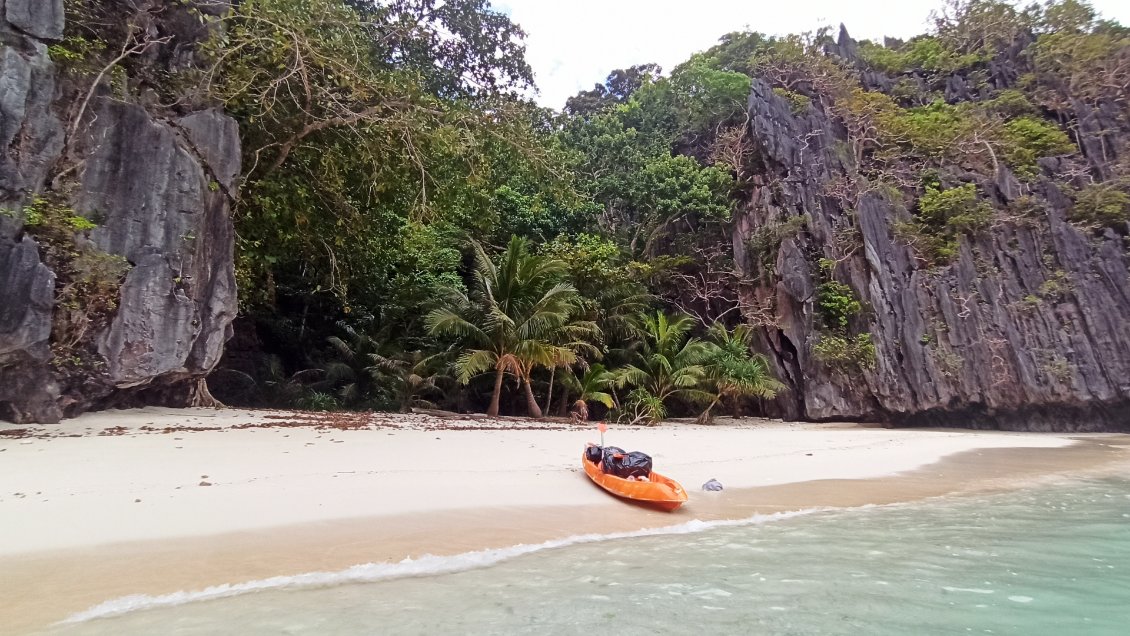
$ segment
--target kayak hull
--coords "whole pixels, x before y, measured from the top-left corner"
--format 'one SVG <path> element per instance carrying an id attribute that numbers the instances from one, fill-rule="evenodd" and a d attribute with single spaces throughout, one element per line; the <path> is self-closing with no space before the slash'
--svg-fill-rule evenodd
<path id="1" fill-rule="evenodd" d="M 678 482 L 653 471 L 649 477 L 650 481 L 633 481 L 604 473 L 598 465 L 588 460 L 582 452 L 582 464 L 587 475 L 594 483 L 613 495 L 663 510 L 672 511 L 683 505 L 687 500 L 687 493 Z"/>

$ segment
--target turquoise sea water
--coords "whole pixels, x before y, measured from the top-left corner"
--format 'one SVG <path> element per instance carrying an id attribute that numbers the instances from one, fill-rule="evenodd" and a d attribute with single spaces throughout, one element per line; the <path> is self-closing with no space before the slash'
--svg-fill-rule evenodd
<path id="1" fill-rule="evenodd" d="M 350 571 L 260 582 L 252 593 L 223 587 L 205 594 L 125 599 L 91 610 L 80 622 L 56 626 L 51 634 L 594 634 L 966 634 L 1130 635 L 1130 478 L 1083 480 L 989 496 L 943 498 L 913 504 L 815 512 L 722 524 L 691 524 L 651 535 L 614 538 L 580 537 L 569 541 L 399 564 L 358 566 Z M 118 616 L 88 618 L 141 607 Z"/>

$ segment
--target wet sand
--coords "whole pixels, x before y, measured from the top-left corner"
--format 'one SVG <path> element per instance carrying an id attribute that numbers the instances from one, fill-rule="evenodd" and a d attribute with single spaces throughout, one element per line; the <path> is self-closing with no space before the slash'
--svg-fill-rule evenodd
<path id="1" fill-rule="evenodd" d="M 176 535 L 175 519 L 170 519 L 167 537 L 85 545 L 72 537 L 83 536 L 81 515 L 74 518 L 69 547 L 55 535 L 50 549 L 18 550 L 7 535 L 0 563 L 0 624 L 14 633 L 32 632 L 104 601 L 133 594 L 156 595 L 305 572 L 340 570 L 359 563 L 393 562 L 426 554 L 444 555 L 556 539 L 578 534 L 619 532 L 678 524 L 694 520 L 732 519 L 818 507 L 844 507 L 912 501 L 938 496 L 1003 489 L 1113 471 L 1130 474 L 1130 435 L 1055 436 L 1007 435 L 1008 447 L 1000 447 L 1001 435 L 944 431 L 889 431 L 850 426 L 761 424 L 751 426 L 668 428 L 618 432 L 623 437 L 644 438 L 667 453 L 661 438 L 678 435 L 677 445 L 706 447 L 705 457 L 686 451 L 697 463 L 697 472 L 685 461 L 662 464 L 672 476 L 711 474 L 726 483 L 769 483 L 760 487 L 730 488 L 720 493 L 703 493 L 688 479 L 691 501 L 676 513 L 658 512 L 617 501 L 593 486 L 577 468 L 560 466 L 556 457 L 545 458 L 545 480 L 531 479 L 535 492 L 546 483 L 567 489 L 566 505 L 543 505 L 550 496 L 542 491 L 540 502 L 513 492 L 498 495 L 499 505 L 451 506 L 449 501 L 432 499 L 426 512 L 417 508 L 372 515 L 372 507 L 359 506 L 366 514 L 353 517 L 330 516 L 308 522 L 245 527 L 234 531 Z M 933 457 L 912 452 L 918 446 L 939 444 L 958 436 L 970 447 L 893 474 L 874 465 L 894 443 L 902 456 Z M 478 476 L 472 463 L 464 474 L 439 478 L 475 501 L 488 501 L 497 476 Z M 772 471 L 774 458 L 803 467 L 776 479 L 734 464 L 733 456 L 759 455 L 761 468 Z M 251 494 L 270 496 L 276 507 L 309 505 L 275 481 L 272 487 Z M 522 433 L 557 444 L 590 435 L 585 430 L 527 430 Z M 115 489 L 94 485 L 79 497 L 94 508 Z M 870 465 L 870 477 L 820 478 L 835 473 L 851 474 L 857 464 Z M 14 509 L 6 492 L 0 504 L 7 528 Z M 51 464 L 50 449 L 40 470 L 65 470 L 67 466 Z M 729 445 L 743 443 L 724 456 L 710 439 Z M 334 489 L 334 478 L 323 475 L 315 486 Z M 226 498 L 222 488 L 204 489 L 212 499 Z M 287 429 L 303 446 L 306 431 Z M 378 429 L 356 434 L 389 436 L 389 431 Z M 485 439 L 483 432 L 464 431 L 475 439 Z M 239 450 L 246 456 L 255 452 L 253 445 Z M 407 437 L 418 447 L 423 442 L 414 434 Z M 519 433 L 504 430 L 509 442 Z M 198 512 L 213 513 L 216 509 L 198 508 Z M 0 444 L 10 452 L 11 440 Z M 6 458 L 0 452 L 0 472 Z M 378 474 L 374 481 L 392 477 Z"/>

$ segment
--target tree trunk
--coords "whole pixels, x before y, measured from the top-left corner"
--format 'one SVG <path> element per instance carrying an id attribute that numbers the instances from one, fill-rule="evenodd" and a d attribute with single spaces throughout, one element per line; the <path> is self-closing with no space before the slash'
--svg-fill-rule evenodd
<path id="1" fill-rule="evenodd" d="M 551 374 L 546 402 L 542 412 L 548 413 L 551 412 L 553 394 L 554 390 L 554 382 L 556 366 L 552 366 L 551 369 Z"/>
<path id="2" fill-rule="evenodd" d="M 711 411 L 719 402 L 721 398 L 720 397 L 716 397 L 701 415 L 697 418 L 696 423 L 702 425 L 710 423 L 712 420 L 712 416 Z"/>
<path id="3" fill-rule="evenodd" d="M 543 417 L 543 413 L 536 400 L 528 377 L 522 379 L 523 381 L 526 395 L 529 417 L 537 419 L 541 419 Z"/>
<path id="4" fill-rule="evenodd" d="M 499 415 L 500 398 L 504 376 L 504 371 L 500 368 L 496 370 L 496 377 L 491 402 L 487 412 L 487 416 L 495 417 Z"/>
<path id="5" fill-rule="evenodd" d="M 196 407 L 223 408 L 225 405 L 211 395 L 205 378 L 198 378 L 191 384 L 187 406 Z"/>
<path id="6" fill-rule="evenodd" d="M 557 406 L 557 410 L 556 415 L 560 417 L 565 417 L 568 412 L 568 404 L 570 391 L 569 391 L 568 387 L 563 387 L 563 390 L 560 396 L 559 402 Z"/>

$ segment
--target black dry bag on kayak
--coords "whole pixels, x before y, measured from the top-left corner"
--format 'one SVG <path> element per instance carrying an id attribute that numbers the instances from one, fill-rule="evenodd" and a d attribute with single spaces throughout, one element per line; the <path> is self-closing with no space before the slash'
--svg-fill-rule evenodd
<path id="1" fill-rule="evenodd" d="M 619 454 L 624 454 L 625 450 L 612 446 L 606 447 L 597 447 L 602 453 L 600 458 L 596 462 L 604 473 L 609 474 L 615 474 L 613 470 L 613 456 Z"/>
<path id="2" fill-rule="evenodd" d="M 623 478 L 634 477 L 649 477 L 652 469 L 652 458 L 647 454 L 639 452 L 626 453 L 620 449 L 608 446 L 604 451 L 602 466 L 603 472 Z"/>
<path id="3" fill-rule="evenodd" d="M 585 456 L 587 460 L 595 464 L 600 464 L 602 459 L 602 447 L 598 446 L 587 446 L 585 452 Z"/>

